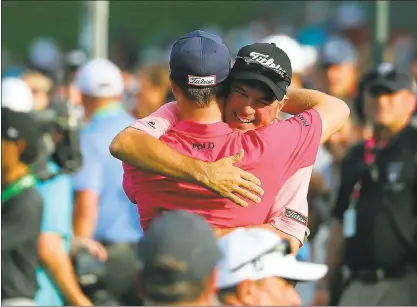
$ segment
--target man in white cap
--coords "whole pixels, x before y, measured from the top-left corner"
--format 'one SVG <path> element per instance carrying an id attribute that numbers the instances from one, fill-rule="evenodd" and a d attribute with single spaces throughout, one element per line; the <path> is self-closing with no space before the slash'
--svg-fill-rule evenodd
<path id="1" fill-rule="evenodd" d="M 73 183 L 76 194 L 73 223 L 75 235 L 87 239 L 94 239 L 101 242 L 106 248 L 108 252 L 108 261 L 106 262 L 108 286 L 107 290 L 123 305 L 136 305 L 133 289 L 136 263 L 136 248 L 142 236 L 142 231 L 138 222 L 139 216 L 137 211 L 123 192 L 121 180 L 123 173 L 120 163 L 111 156 L 108 150 L 110 143 L 119 131 L 133 123 L 135 119 L 125 111 L 121 102 L 124 88 L 122 75 L 120 70 L 115 64 L 105 59 L 97 58 L 89 61 L 78 70 L 75 83 L 82 95 L 82 102 L 88 122 L 80 137 L 83 160 L 83 165 L 80 171 L 73 176 Z"/>
<path id="2" fill-rule="evenodd" d="M 294 287 L 296 281 L 305 281 L 318 280 L 326 274 L 328 269 L 326 265 L 316 264 L 297 261 L 292 254 L 289 242 L 280 238 L 277 234 L 267 229 L 255 228 L 238 228 L 218 240 L 222 254 L 222 258 L 218 264 L 218 275 L 217 284 L 221 303 L 228 305 L 263 306 L 288 306 L 301 305 L 301 300 Z"/>

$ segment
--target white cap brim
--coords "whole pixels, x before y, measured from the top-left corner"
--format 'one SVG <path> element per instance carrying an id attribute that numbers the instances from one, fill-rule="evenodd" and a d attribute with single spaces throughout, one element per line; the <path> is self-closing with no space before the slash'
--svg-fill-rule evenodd
<path id="1" fill-rule="evenodd" d="M 279 265 L 275 269 L 271 267 L 271 273 L 278 277 L 299 281 L 311 281 L 320 279 L 326 275 L 328 271 L 327 265 L 319 264 L 304 262 L 297 261 L 293 256 L 286 256 Z"/>
<path id="2" fill-rule="evenodd" d="M 298 281 L 312 281 L 317 280 L 325 276 L 328 270 L 327 265 L 304 262 L 297 261 L 292 255 L 284 256 L 274 253 L 272 253 L 261 257 L 259 264 L 248 264 L 241 268 L 235 271 L 223 270 L 221 266 L 219 268 L 218 283 L 217 287 L 221 289 L 227 287 L 234 286 L 245 280 L 260 280 L 265 278 L 274 277 Z"/>

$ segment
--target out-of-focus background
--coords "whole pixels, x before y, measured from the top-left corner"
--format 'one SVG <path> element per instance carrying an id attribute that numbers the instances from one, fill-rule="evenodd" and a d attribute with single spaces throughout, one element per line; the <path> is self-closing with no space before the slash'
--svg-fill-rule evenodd
<path id="1" fill-rule="evenodd" d="M 108 4 L 107 21 L 107 29 L 102 29 L 108 43 L 106 52 L 111 60 L 123 70 L 127 87 L 140 96 L 139 88 L 146 92 L 147 83 L 138 73 L 141 68 L 156 72 L 156 67 L 148 64 L 167 64 L 171 44 L 179 35 L 195 29 L 202 29 L 220 34 L 225 39 L 233 57 L 243 45 L 259 41 L 270 35 L 277 34 L 289 35 L 303 45 L 310 47 L 304 56 L 303 75 L 309 75 L 307 82 L 314 80 L 315 85 L 325 86 L 317 74 L 311 75 L 311 68 L 319 64 L 318 51 L 330 36 L 340 35 L 350 40 L 358 54 L 357 69 L 359 74 L 382 59 L 393 62 L 408 71 L 413 58 L 417 33 L 414 16 L 417 6 L 413 1 L 389 1 L 386 9 L 378 10 L 378 2 L 331 1 L 128 1 L 113 1 Z M 76 67 L 92 56 L 95 42 L 94 35 L 93 2 L 73 1 L 32 1 L 24 3 L 17 1 L 7 1 L 2 4 L 3 27 L 2 44 L 2 76 L 14 76 L 29 68 L 41 70 L 57 81 L 63 83 L 70 82 Z M 135 109 L 140 97 L 131 97 L 130 101 L 126 102 L 131 109 Z M 379 36 L 385 44 L 384 52 L 375 38 Z M 152 81 L 163 78 L 161 74 L 156 74 Z"/>
<path id="2" fill-rule="evenodd" d="M 233 57 L 245 45 L 261 41 L 270 36 L 285 35 L 285 38 L 268 38 L 271 42 L 277 39 L 292 61 L 294 77 L 292 86 L 318 89 L 343 99 L 352 107 L 352 120 L 346 128 L 321 148 L 315 167 L 315 174 L 330 193 L 326 199 L 315 199 L 314 186 L 311 186 L 309 227 L 313 232 L 310 245 L 306 245 L 299 257 L 324 263 L 324 244 L 328 235 L 330 212 L 338 186 L 337 169 L 340 161 L 354 142 L 367 137 L 363 129 L 363 114 L 353 106 L 361 75 L 380 62 L 392 62 L 401 70 L 417 78 L 417 1 L 170 1 L 112 1 L 98 6 L 94 2 L 78 1 L 2 1 L 2 9 L 1 78 L 14 77 L 23 79 L 32 91 L 35 111 L 45 110 L 50 105 L 65 101 L 76 107 L 80 115 L 85 114 L 80 93 L 74 81 L 78 68 L 95 55 L 107 57 L 121 69 L 124 81 L 123 107 L 133 118 L 145 117 L 173 98 L 170 88 L 168 64 L 170 49 L 175 39 L 187 32 L 198 29 L 219 34 L 228 46 Z M 103 234 L 123 209 L 127 216 L 132 208 L 122 207 L 118 203 L 102 205 L 105 199 L 100 199 L 99 220 L 93 239 L 111 245 Z M 114 226 L 118 234 L 133 233 L 128 241 L 136 242 L 142 235 L 137 217 Z M 299 288 L 304 304 L 308 305 L 312 299 L 314 286 L 308 283 Z M 77 207 L 72 209 L 73 197 L 68 197 L 70 211 L 55 214 L 67 214 L 65 220 L 77 219 Z M 77 235 L 76 222 L 67 224 L 66 233 Z M 121 173 L 114 176 L 120 179 L 117 195 L 128 203 L 121 189 Z M 94 293 L 101 285 L 82 287 L 85 293 Z M 109 157 L 108 144 L 114 135 L 101 145 Z M 111 243 L 127 240 L 116 236 Z M 125 305 L 131 302 L 121 300 Z M 67 179 L 70 185 L 75 183 Z"/>

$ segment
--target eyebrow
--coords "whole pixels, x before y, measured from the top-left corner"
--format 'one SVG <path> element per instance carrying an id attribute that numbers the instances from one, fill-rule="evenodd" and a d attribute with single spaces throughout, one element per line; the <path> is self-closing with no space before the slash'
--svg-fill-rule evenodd
<path id="1" fill-rule="evenodd" d="M 255 100 L 257 100 L 266 105 L 270 104 L 270 101 L 268 100 L 264 97 L 259 97 Z M 245 94 L 246 95 L 247 95 L 247 91 L 242 87 L 239 85 L 235 85 L 234 89 L 239 91 Z"/>
<path id="2" fill-rule="evenodd" d="M 246 93 L 245 89 L 238 85 L 235 85 L 234 89 L 237 90 L 241 91 L 242 92 Z"/>

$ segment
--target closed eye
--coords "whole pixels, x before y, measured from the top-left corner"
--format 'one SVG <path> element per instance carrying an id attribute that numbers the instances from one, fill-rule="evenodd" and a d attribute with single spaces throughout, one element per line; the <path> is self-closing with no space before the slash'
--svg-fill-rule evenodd
<path id="1" fill-rule="evenodd" d="M 245 97 L 249 97 L 247 95 L 243 90 L 239 89 L 234 89 L 234 93 L 235 92 Z"/>

